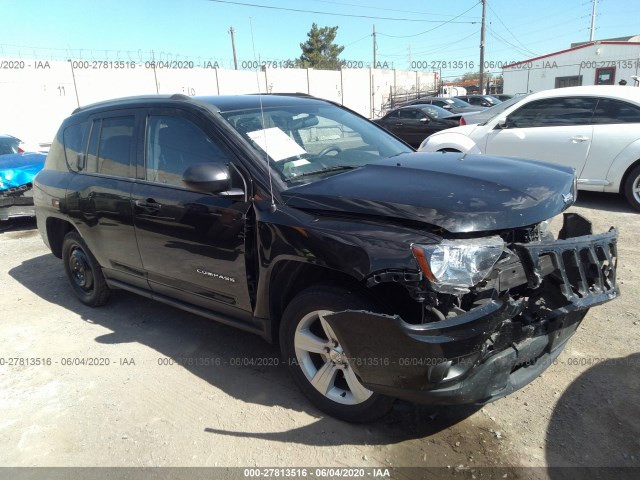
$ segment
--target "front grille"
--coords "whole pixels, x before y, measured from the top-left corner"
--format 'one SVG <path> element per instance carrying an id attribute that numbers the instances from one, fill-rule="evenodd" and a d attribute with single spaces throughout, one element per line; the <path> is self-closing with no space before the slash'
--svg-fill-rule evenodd
<path id="1" fill-rule="evenodd" d="M 530 286 L 534 288 L 538 287 L 542 281 L 541 268 L 541 258 L 547 255 L 551 257 L 555 269 L 552 274 L 561 280 L 560 290 L 567 300 L 575 304 L 596 304 L 601 297 L 603 302 L 617 295 L 616 277 L 617 257 L 617 232 L 616 228 L 611 228 L 607 233 L 583 236 L 553 241 L 536 242 L 525 244 L 516 244 L 515 247 L 528 270 L 527 274 Z"/>
<path id="2" fill-rule="evenodd" d="M 0 195 L 5 196 L 17 196 L 21 195 L 32 188 L 32 184 L 30 183 L 26 183 L 28 184 L 21 185 L 17 187 L 12 187 L 7 189 L 0 192 Z"/>

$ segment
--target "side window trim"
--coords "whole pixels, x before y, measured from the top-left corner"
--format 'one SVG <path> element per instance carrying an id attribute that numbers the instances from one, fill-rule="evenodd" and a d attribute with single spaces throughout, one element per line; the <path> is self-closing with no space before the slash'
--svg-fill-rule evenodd
<path id="1" fill-rule="evenodd" d="M 100 137 L 102 121 L 102 116 L 97 118 L 91 118 L 90 120 L 91 124 L 87 144 L 84 163 L 85 164 L 84 173 L 97 174 L 97 157 L 98 153 L 97 151 L 97 147 Z M 95 171 L 87 170 L 89 166 L 89 160 L 92 155 L 95 163 Z M 95 151 L 91 150 L 92 146 L 93 146 L 95 141 Z M 97 132 L 94 135 L 94 130 Z"/>

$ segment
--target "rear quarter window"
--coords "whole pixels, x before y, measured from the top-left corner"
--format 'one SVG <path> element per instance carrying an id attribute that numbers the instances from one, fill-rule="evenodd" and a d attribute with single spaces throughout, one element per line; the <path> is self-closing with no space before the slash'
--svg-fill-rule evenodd
<path id="1" fill-rule="evenodd" d="M 610 124 L 633 123 L 640 123 L 640 107 L 623 101 L 611 99 L 600 99 L 595 110 L 592 123 L 597 124 Z"/>
<path id="2" fill-rule="evenodd" d="M 69 126 L 64 131 L 63 138 L 65 158 L 69 169 L 78 172 L 78 164 L 79 156 L 83 155 L 85 149 L 89 127 L 89 122 L 82 122 L 82 123 Z"/>
<path id="3" fill-rule="evenodd" d="M 127 116 L 109 117 L 93 120 L 87 152 L 87 165 L 86 172 L 122 177 L 130 177 L 131 152 L 134 141 L 135 116 Z"/>

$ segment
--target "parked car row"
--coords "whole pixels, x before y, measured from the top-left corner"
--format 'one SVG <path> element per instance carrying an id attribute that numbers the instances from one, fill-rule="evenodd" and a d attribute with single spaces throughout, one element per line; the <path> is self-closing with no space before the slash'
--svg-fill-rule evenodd
<path id="1" fill-rule="evenodd" d="M 475 124 L 482 123 L 500 113 L 516 103 L 518 103 L 528 95 L 522 95 L 520 96 L 515 96 L 505 100 L 491 107 L 485 109 L 472 112 L 464 113 L 461 118 L 460 125 Z"/>
<path id="2" fill-rule="evenodd" d="M 449 128 L 461 125 L 462 114 L 455 115 L 444 109 L 434 105 L 428 104 L 416 104 L 392 110 L 383 117 L 373 121 L 416 148 L 420 147 L 419 146 L 426 137 L 436 132 Z"/>
<path id="3" fill-rule="evenodd" d="M 476 97 L 480 102 L 489 95 L 470 95 L 450 98 L 428 97 L 413 101 L 409 106 L 405 106 L 389 111 L 383 118 L 373 120 L 415 148 L 419 147 L 423 140 L 433 133 L 457 126 L 483 122 L 505 110 L 510 106 L 522 100 L 526 95 L 519 96 L 503 95 L 504 101 L 499 101 L 494 98 L 489 109 L 477 104 L 467 106 L 463 105 L 464 99 L 473 102 Z M 455 111 L 459 114 L 451 113 Z"/>
<path id="4" fill-rule="evenodd" d="M 466 124 L 485 117 L 484 111 L 496 107 L 502 103 L 499 99 L 488 95 L 466 95 L 455 97 L 425 97 L 415 100 L 404 106 L 391 110 L 383 117 L 374 121 L 388 130 L 392 133 L 411 145 L 417 148 L 425 138 L 434 133 L 452 127 Z"/>
<path id="5" fill-rule="evenodd" d="M 501 100 L 491 95 L 486 95 L 477 94 L 473 95 L 467 95 L 455 97 L 461 100 L 465 101 L 471 105 L 475 106 L 479 106 L 489 108 L 499 104 Z"/>
<path id="6" fill-rule="evenodd" d="M 462 114 L 483 109 L 486 107 L 472 105 L 467 102 L 456 97 L 423 97 L 413 101 L 409 105 L 420 105 L 427 104 L 434 105 L 449 111 L 455 114 Z"/>

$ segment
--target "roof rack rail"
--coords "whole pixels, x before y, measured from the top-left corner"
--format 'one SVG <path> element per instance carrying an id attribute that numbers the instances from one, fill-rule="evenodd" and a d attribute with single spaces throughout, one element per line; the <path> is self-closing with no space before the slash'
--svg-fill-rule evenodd
<path id="1" fill-rule="evenodd" d="M 191 100 L 191 97 L 178 93 L 174 94 L 142 95 L 123 97 L 100 101 L 87 105 L 79 106 L 72 111 L 72 114 L 97 106 L 106 105 L 134 100 L 152 99 L 156 99 L 183 100 Z"/>
<path id="2" fill-rule="evenodd" d="M 249 95 L 271 95 L 278 96 L 276 95 L 287 96 L 292 96 L 303 97 L 316 98 L 316 97 L 310 94 L 301 92 L 273 92 L 269 93 L 253 93 Z"/>

